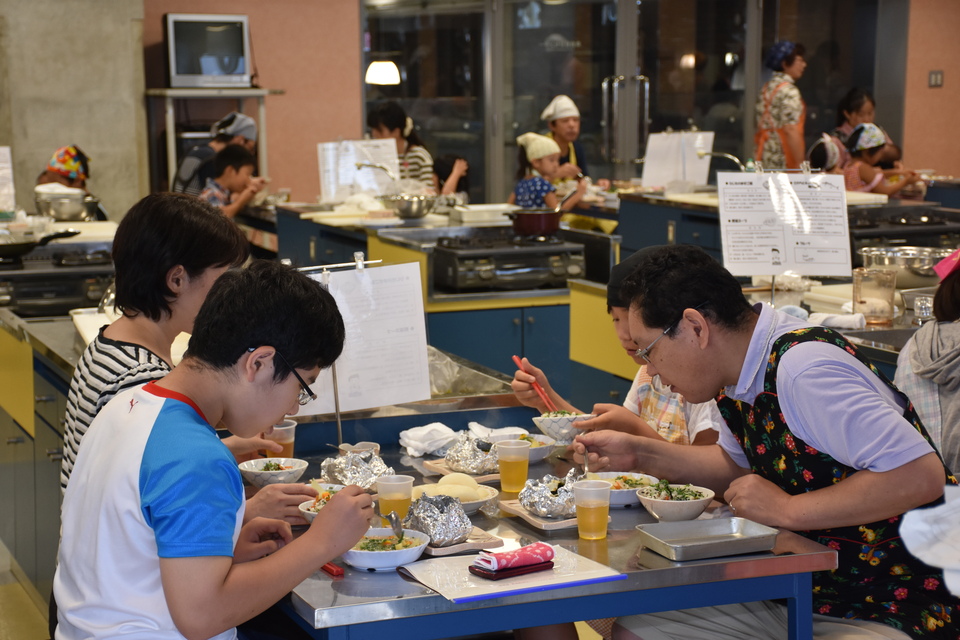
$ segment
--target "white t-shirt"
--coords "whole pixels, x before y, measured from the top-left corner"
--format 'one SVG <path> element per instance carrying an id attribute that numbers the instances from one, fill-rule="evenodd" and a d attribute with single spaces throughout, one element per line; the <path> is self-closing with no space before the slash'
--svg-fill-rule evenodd
<path id="1" fill-rule="evenodd" d="M 661 383 L 659 376 L 650 377 L 646 372 L 646 367 L 642 366 L 638 371 L 623 406 L 639 416 L 644 417 L 667 441 L 688 444 L 692 444 L 698 434 L 706 430 L 718 431 L 726 425 L 714 400 L 702 403 L 689 403 Z M 646 413 L 640 406 L 646 405 Z"/>

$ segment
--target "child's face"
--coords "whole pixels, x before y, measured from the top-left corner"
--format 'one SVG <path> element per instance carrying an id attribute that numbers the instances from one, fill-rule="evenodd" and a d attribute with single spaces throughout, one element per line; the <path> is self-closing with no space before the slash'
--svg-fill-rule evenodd
<path id="1" fill-rule="evenodd" d="M 556 174 L 559 168 L 560 153 L 554 153 L 531 161 L 531 165 L 545 178 L 549 180 Z"/>
<path id="2" fill-rule="evenodd" d="M 253 173 L 254 167 L 250 165 L 246 165 L 237 170 L 232 167 L 227 167 L 220 181 L 221 185 L 233 193 L 239 193 L 245 190 L 249 183 Z"/>
<path id="3" fill-rule="evenodd" d="M 855 127 L 861 124 L 874 122 L 875 114 L 875 106 L 871 101 L 865 100 L 862 106 L 855 112 L 844 111 L 844 115 L 851 126 Z"/>

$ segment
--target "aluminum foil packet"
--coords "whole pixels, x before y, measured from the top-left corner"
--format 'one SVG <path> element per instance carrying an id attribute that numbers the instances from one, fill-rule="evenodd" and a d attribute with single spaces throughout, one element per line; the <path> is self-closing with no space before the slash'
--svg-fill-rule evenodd
<path id="1" fill-rule="evenodd" d="M 575 469 L 571 469 L 563 479 L 548 474 L 539 480 L 533 479 L 528 479 L 518 496 L 519 503 L 529 512 L 541 517 L 560 518 L 570 518 L 576 516 L 576 509 L 573 488 L 573 483 L 585 477 Z"/>
<path id="2" fill-rule="evenodd" d="M 378 478 L 385 475 L 394 475 L 394 469 L 386 465 L 381 457 L 373 451 L 369 450 L 361 452 L 354 452 L 326 459 L 321 464 L 322 480 L 327 483 L 347 485 L 357 485 L 368 491 L 374 486 Z"/>
<path id="3" fill-rule="evenodd" d="M 413 502 L 407 516 L 403 522 L 403 527 L 424 532 L 430 536 L 432 547 L 446 547 L 466 541 L 474 527 L 465 512 L 459 499 L 446 495 L 430 496 L 424 494 L 417 500 Z"/>
<path id="4" fill-rule="evenodd" d="M 468 431 L 463 431 L 458 434 L 457 439 L 447 452 L 444 458 L 451 470 L 464 473 L 478 475 L 493 473 L 499 470 L 495 452 L 491 449 L 484 452 L 479 446 L 481 441 Z"/>

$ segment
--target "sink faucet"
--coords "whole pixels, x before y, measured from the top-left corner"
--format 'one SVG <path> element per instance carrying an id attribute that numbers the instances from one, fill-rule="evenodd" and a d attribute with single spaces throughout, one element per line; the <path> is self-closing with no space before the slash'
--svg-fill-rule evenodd
<path id="1" fill-rule="evenodd" d="M 356 169 L 367 168 L 371 168 L 378 169 L 386 173 L 389 178 L 394 182 L 398 181 L 396 177 L 393 173 L 386 165 L 378 163 L 356 162 Z"/>
<path id="2" fill-rule="evenodd" d="M 734 162 L 738 165 L 740 171 L 742 172 L 746 171 L 746 169 L 742 162 L 735 156 L 729 153 L 717 152 L 712 152 L 699 149 L 698 148 L 697 153 L 698 158 L 702 158 L 706 156 L 719 157 L 726 158 Z"/>

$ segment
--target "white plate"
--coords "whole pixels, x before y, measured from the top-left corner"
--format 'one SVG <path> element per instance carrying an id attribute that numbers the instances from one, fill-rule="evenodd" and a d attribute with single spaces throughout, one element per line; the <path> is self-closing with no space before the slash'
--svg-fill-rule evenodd
<path id="1" fill-rule="evenodd" d="M 611 490 L 610 501 L 610 506 L 616 508 L 629 508 L 640 504 L 640 500 L 637 494 L 637 488 L 630 488 L 632 489 Z M 598 479 L 612 481 L 617 477 L 623 476 L 640 479 L 647 479 L 651 485 L 657 483 L 659 479 L 646 474 L 629 472 L 601 472 L 590 474 Z"/>

